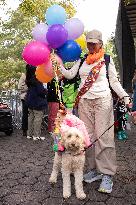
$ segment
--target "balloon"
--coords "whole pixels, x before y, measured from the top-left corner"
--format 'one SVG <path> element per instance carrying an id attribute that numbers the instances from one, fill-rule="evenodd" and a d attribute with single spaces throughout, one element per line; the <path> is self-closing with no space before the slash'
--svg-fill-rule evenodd
<path id="1" fill-rule="evenodd" d="M 53 70 L 52 63 L 51 58 L 45 65 L 44 63 L 45 67 L 44 70 L 45 68 L 45 74 L 46 74 L 51 77 L 54 77 L 55 75 Z M 55 54 L 56 61 L 60 64 L 63 65 L 63 63 L 59 56 L 58 56 Z M 58 76 L 60 73 L 59 71 L 56 72 Z"/>
<path id="2" fill-rule="evenodd" d="M 43 83 L 47 83 L 51 81 L 52 79 L 53 78 L 45 74 L 45 68 L 44 70 L 45 66 L 43 63 L 42 65 L 38 66 L 35 73 L 36 77 L 39 81 Z"/>
<path id="3" fill-rule="evenodd" d="M 47 43 L 46 35 L 48 28 L 47 24 L 43 23 L 39 23 L 41 24 L 38 24 L 33 28 L 32 33 L 33 38 L 36 40 L 47 44 L 48 42 Z"/>
<path id="4" fill-rule="evenodd" d="M 71 62 L 75 61 L 79 59 L 81 54 L 81 49 L 79 45 L 74 41 L 72 40 L 68 40 L 62 47 L 58 48 L 57 53 L 61 58 L 64 62 Z"/>
<path id="5" fill-rule="evenodd" d="M 63 28 L 65 27 L 59 24 L 55 24 L 57 25 L 51 25 L 53 26 L 49 27 L 46 37 L 47 37 L 47 40 L 51 47 L 53 48 L 57 48 L 61 46 L 66 42 L 68 35 L 68 34 L 65 28 Z"/>
<path id="6" fill-rule="evenodd" d="M 47 24 L 49 25 L 60 24 L 64 24 L 66 20 L 66 13 L 64 8 L 56 4 L 48 8 L 46 13 L 45 15 Z"/>
<path id="7" fill-rule="evenodd" d="M 71 39 L 73 40 L 76 39 L 81 36 L 84 31 L 84 26 L 82 22 L 77 18 L 72 18 L 68 20 L 67 20 L 64 26 L 65 28 L 68 32 L 68 40 L 72 40 Z"/>
<path id="8" fill-rule="evenodd" d="M 48 47 L 44 44 L 40 42 L 36 41 L 32 41 L 30 42 L 25 46 L 23 50 L 22 55 L 23 58 L 26 62 L 27 63 L 31 65 L 36 66 L 40 65 L 46 62 L 49 58 L 50 52 Z"/>
<path id="9" fill-rule="evenodd" d="M 54 73 L 51 60 L 49 60 L 45 65 L 44 63 L 44 68 L 45 74 L 53 78 L 54 77 Z"/>
<path id="10" fill-rule="evenodd" d="M 79 38 L 74 41 L 78 43 L 78 46 L 79 44 L 82 50 L 83 50 L 87 47 L 86 44 L 86 38 L 84 34 L 82 34 Z"/>

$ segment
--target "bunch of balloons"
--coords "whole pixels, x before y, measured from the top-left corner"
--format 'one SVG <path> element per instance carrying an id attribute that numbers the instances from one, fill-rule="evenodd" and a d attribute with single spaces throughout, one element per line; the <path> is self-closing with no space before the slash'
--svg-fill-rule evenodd
<path id="1" fill-rule="evenodd" d="M 66 20 L 67 15 L 64 8 L 56 4 L 48 8 L 45 14 L 46 23 L 40 23 L 35 26 L 32 31 L 33 40 L 26 45 L 23 50 L 22 56 L 25 61 L 29 64 L 33 65 L 34 66 L 38 66 L 37 69 L 36 74 L 38 79 L 43 82 L 49 82 L 54 77 L 54 73 L 52 63 L 50 58 L 50 54 L 52 49 L 57 53 L 56 58 L 59 63 L 62 64 L 62 60 L 64 62 L 72 62 L 78 60 L 80 57 L 82 51 L 86 46 L 84 33 L 84 26 L 82 22 L 77 18 L 73 18 Z"/>

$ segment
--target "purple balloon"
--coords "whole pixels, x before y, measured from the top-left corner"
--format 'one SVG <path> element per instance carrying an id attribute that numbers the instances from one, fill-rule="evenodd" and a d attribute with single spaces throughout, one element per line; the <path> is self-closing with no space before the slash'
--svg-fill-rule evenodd
<path id="1" fill-rule="evenodd" d="M 68 32 L 68 40 L 74 40 L 81 36 L 84 31 L 84 26 L 82 22 L 77 18 L 72 18 L 68 20 L 67 20 L 64 26 L 65 28 Z"/>
<path id="2" fill-rule="evenodd" d="M 68 33 L 66 29 L 60 24 L 54 24 L 56 25 L 51 25 L 53 26 L 49 27 L 46 37 L 49 44 L 52 48 L 57 48 L 61 46 L 67 41 Z"/>
<path id="3" fill-rule="evenodd" d="M 39 23 L 41 24 L 38 24 L 33 28 L 32 33 L 33 38 L 36 40 L 47 44 L 48 43 L 46 37 L 46 33 L 47 35 L 48 28 L 47 24 L 43 23 Z"/>
<path id="4" fill-rule="evenodd" d="M 36 41 L 32 41 L 30 42 L 25 46 L 23 50 L 22 55 L 23 58 L 26 62 L 27 63 L 31 65 L 36 66 L 40 65 L 44 63 L 48 60 L 49 60 L 50 51 L 49 51 L 48 47 L 44 44 L 40 42 Z"/>

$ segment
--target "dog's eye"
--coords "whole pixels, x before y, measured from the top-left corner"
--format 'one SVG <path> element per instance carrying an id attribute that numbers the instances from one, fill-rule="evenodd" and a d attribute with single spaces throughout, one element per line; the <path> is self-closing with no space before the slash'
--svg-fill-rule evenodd
<path id="1" fill-rule="evenodd" d="M 77 136 L 76 134 L 76 138 L 79 138 L 78 134 Z"/>
<path id="2" fill-rule="evenodd" d="M 71 138 L 71 134 L 70 136 L 69 134 L 67 138 Z"/>

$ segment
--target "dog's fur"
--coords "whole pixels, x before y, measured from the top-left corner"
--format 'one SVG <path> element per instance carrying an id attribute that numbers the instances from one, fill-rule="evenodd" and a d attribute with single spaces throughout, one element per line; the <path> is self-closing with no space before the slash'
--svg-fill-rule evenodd
<path id="1" fill-rule="evenodd" d="M 85 146 L 84 143 L 84 137 L 83 137 L 81 132 L 76 128 L 72 127 L 70 127 L 70 129 L 62 136 L 61 143 L 65 148 L 65 150 L 64 152 L 60 154 L 56 152 L 55 154 L 53 168 L 50 179 L 48 180 L 52 183 L 56 183 L 57 181 L 57 176 L 60 169 L 61 167 L 63 182 L 63 197 L 65 198 L 69 198 L 71 195 L 71 187 L 70 174 L 73 173 L 75 178 L 75 184 L 76 194 L 77 198 L 82 199 L 84 199 L 86 196 L 83 190 L 83 182 L 82 184 L 83 178 L 83 171 L 85 160 L 85 155 L 83 151 Z"/>

